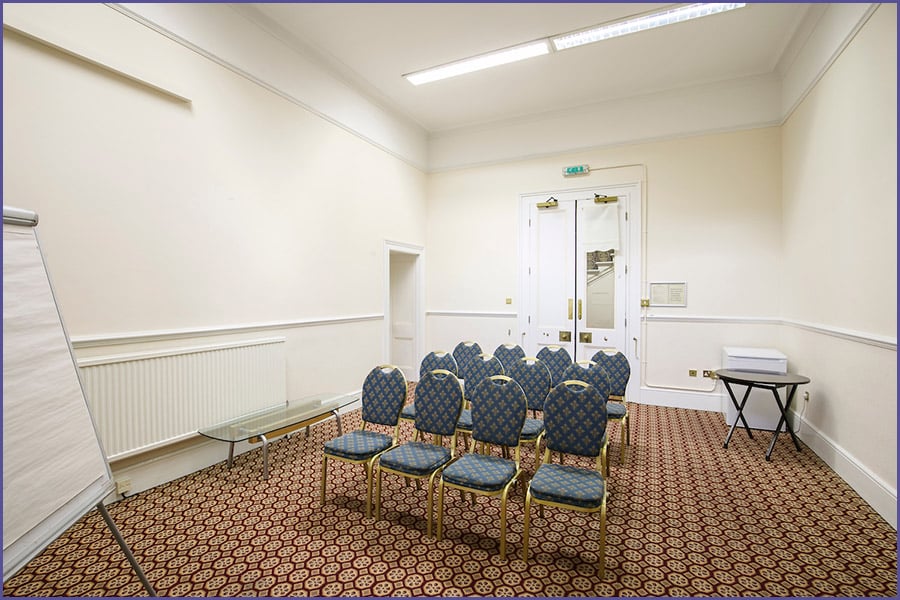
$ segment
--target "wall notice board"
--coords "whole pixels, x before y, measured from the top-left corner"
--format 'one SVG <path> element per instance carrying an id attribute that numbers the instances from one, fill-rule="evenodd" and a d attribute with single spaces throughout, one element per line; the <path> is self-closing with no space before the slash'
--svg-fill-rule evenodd
<path id="1" fill-rule="evenodd" d="M 3 577 L 5 581 L 91 509 L 98 507 L 144 583 L 149 586 L 101 502 L 114 488 L 111 472 L 84 396 L 69 338 L 59 313 L 36 233 L 37 215 L 29 211 L 3 206 Z"/>

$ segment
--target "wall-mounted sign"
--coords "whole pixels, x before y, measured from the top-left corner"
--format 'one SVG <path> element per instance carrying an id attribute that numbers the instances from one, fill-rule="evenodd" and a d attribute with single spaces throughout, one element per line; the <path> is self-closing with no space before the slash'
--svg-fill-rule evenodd
<path id="1" fill-rule="evenodd" d="M 571 166 L 563 167 L 562 171 L 563 177 L 568 177 L 581 175 L 585 175 L 590 173 L 590 169 L 589 165 L 575 165 Z"/>
<path id="2" fill-rule="evenodd" d="M 655 306 L 686 307 L 686 282 L 653 282 L 649 284 L 649 306 Z"/>

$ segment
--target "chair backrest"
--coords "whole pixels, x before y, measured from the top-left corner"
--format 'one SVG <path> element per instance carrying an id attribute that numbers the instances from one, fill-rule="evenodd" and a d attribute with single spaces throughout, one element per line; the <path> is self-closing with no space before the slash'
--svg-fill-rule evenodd
<path id="1" fill-rule="evenodd" d="M 475 389 L 482 380 L 497 375 L 504 375 L 504 368 L 500 361 L 492 355 L 482 353 L 472 359 L 468 364 L 468 370 L 465 382 L 466 398 L 471 400 L 470 391 Z"/>
<path id="2" fill-rule="evenodd" d="M 407 397 L 407 381 L 401 369 L 393 365 L 382 365 L 372 369 L 364 381 L 362 389 L 361 401 L 362 405 L 362 421 L 391 426 L 396 426 L 399 421 L 399 416 Z"/>
<path id="3" fill-rule="evenodd" d="M 526 396 L 528 409 L 542 411 L 545 399 L 551 388 L 551 375 L 546 365 L 539 359 L 532 357 L 523 357 L 512 364 L 509 368 L 505 370 L 505 374 L 515 380 L 522 388 Z"/>
<path id="4" fill-rule="evenodd" d="M 442 436 L 453 435 L 462 409 L 463 399 L 462 390 L 458 378 L 449 371 L 437 369 L 425 373 L 415 387 L 415 403 L 416 409 L 415 428 L 423 432 Z"/>
<path id="5" fill-rule="evenodd" d="M 582 381 L 593 385 L 601 394 L 604 398 L 608 398 L 611 388 L 608 374 L 600 364 L 593 361 L 577 361 L 568 367 L 564 373 L 563 381 L 570 380 Z"/>
<path id="6" fill-rule="evenodd" d="M 511 365 L 516 361 L 525 356 L 525 351 L 517 344 L 500 344 L 494 351 L 493 355 L 498 358 L 503 366 L 505 371 L 508 371 Z"/>
<path id="7" fill-rule="evenodd" d="M 601 452 L 607 424 L 606 398 L 593 386 L 584 382 L 570 380 L 561 383 L 552 389 L 544 404 L 544 416 L 546 448 L 551 451 L 590 457 L 598 457 Z"/>
<path id="8" fill-rule="evenodd" d="M 458 377 L 458 366 L 455 359 L 451 353 L 444 351 L 432 351 L 427 354 L 420 363 L 419 377 L 421 378 L 424 373 L 437 369 L 441 369 L 449 371 Z"/>
<path id="9" fill-rule="evenodd" d="M 626 356 L 620 351 L 610 354 L 603 350 L 599 350 L 591 359 L 601 365 L 608 374 L 610 382 L 610 388 L 609 395 L 614 396 L 625 397 L 627 387 L 631 372 L 629 362 Z"/>
<path id="10" fill-rule="evenodd" d="M 519 440 L 526 416 L 527 400 L 521 386 L 508 376 L 496 375 L 482 380 L 473 391 L 473 395 L 476 399 L 472 405 L 472 438 L 476 441 L 512 447 L 518 446 Z"/>
<path id="11" fill-rule="evenodd" d="M 562 346 L 551 345 L 541 348 L 536 356 L 545 363 L 551 374 L 551 385 L 555 387 L 559 383 L 563 381 L 562 377 L 565 370 L 572 363 L 572 359 L 568 351 Z"/>
<path id="12" fill-rule="evenodd" d="M 482 353 L 482 349 L 478 343 L 473 341 L 463 341 L 456 345 L 452 353 L 457 363 L 458 367 L 457 376 L 461 379 L 467 379 L 467 369 L 469 361 Z"/>

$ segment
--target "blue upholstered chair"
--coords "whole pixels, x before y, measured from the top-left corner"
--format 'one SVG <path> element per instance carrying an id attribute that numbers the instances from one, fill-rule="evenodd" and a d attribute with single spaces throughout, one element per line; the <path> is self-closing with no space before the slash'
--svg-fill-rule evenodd
<path id="1" fill-rule="evenodd" d="M 437 515 L 437 541 L 442 539 L 443 508 L 445 487 L 460 489 L 462 497 L 467 493 L 490 496 L 500 496 L 500 559 L 506 560 L 506 507 L 509 490 L 521 475 L 519 438 L 527 410 L 527 400 L 521 387 L 511 378 L 501 375 L 495 375 L 480 381 L 473 393 L 478 398 L 472 407 L 472 440 L 469 452 L 450 464 L 443 470 L 439 484 Z M 491 445 L 514 450 L 514 458 L 510 459 L 491 454 Z M 481 452 L 476 454 L 476 447 L 480 444 Z"/>
<path id="2" fill-rule="evenodd" d="M 575 362 L 568 367 L 564 373 L 564 380 L 573 380 L 582 381 L 590 384 L 597 388 L 601 392 L 610 390 L 610 382 L 606 371 L 598 363 L 588 360 L 584 360 Z M 603 441 L 604 449 L 603 456 L 604 468 L 607 478 L 610 474 L 607 450 L 608 437 L 606 434 Z M 607 421 L 609 421 L 609 406 L 607 403 Z"/>
<path id="3" fill-rule="evenodd" d="M 540 349 L 537 355 L 538 359 L 542 360 L 547 367 L 551 374 L 551 387 L 554 387 L 562 381 L 563 374 L 566 368 L 573 362 L 569 353 L 564 347 L 556 345 L 550 345 Z"/>
<path id="4" fill-rule="evenodd" d="M 621 441 L 620 450 L 620 463 L 625 464 L 625 451 L 626 445 L 630 445 L 630 416 L 626 396 L 626 390 L 630 377 L 630 365 L 628 359 L 623 353 L 613 350 L 600 350 L 591 359 L 602 366 L 609 376 L 610 384 L 610 389 L 607 408 L 609 421 L 615 421 L 619 423 Z"/>
<path id="5" fill-rule="evenodd" d="M 532 412 L 532 418 L 526 418 L 520 440 L 523 443 L 533 443 L 535 447 L 535 469 L 540 461 L 540 441 L 544 431 L 544 421 L 535 417 L 537 411 L 543 411 L 543 404 L 551 388 L 551 375 L 545 364 L 539 359 L 532 357 L 524 357 L 511 364 L 505 373 L 516 381 L 522 388 L 526 396 L 528 407 Z"/>
<path id="6" fill-rule="evenodd" d="M 494 351 L 493 354 L 502 364 L 505 372 L 509 370 L 510 366 L 515 362 L 524 357 L 525 357 L 525 353 L 520 345 L 507 343 L 499 345 Z"/>
<path id="7" fill-rule="evenodd" d="M 481 354 L 482 350 L 479 344 L 473 341 L 464 341 L 457 344 L 452 353 L 458 365 L 458 370 L 457 374 L 458 378 L 464 381 L 466 380 L 468 373 L 467 369 L 469 361 Z"/>
<path id="8" fill-rule="evenodd" d="M 366 473 L 366 518 L 371 517 L 372 489 L 372 468 L 377 458 L 385 451 L 393 447 L 398 443 L 399 427 L 399 415 L 407 395 L 407 382 L 401 369 L 392 365 L 377 366 L 369 373 L 364 381 L 361 398 L 362 406 L 362 425 L 360 429 L 346 433 L 325 443 L 323 452 L 320 494 L 320 502 L 324 507 L 326 494 L 328 463 L 329 459 L 364 465 Z M 367 427 L 377 425 L 393 429 L 392 435 Z"/>
<path id="9" fill-rule="evenodd" d="M 382 454 L 376 466 L 376 519 L 381 519 L 382 493 L 382 473 L 396 474 L 408 479 L 420 480 L 428 479 L 426 520 L 427 524 L 427 536 L 431 536 L 433 516 L 433 500 L 434 482 L 440 475 L 442 468 L 455 458 L 456 440 L 456 427 L 462 407 L 463 397 L 459 380 L 451 372 L 439 369 L 430 371 L 421 377 L 415 388 L 416 418 L 414 423 L 417 431 L 430 436 L 430 441 L 407 441 Z M 449 447 L 444 445 L 444 438 L 449 438 Z"/>
<path id="10" fill-rule="evenodd" d="M 425 373 L 437 369 L 441 369 L 449 371 L 455 375 L 458 375 L 458 367 L 456 361 L 451 353 L 444 351 L 432 351 L 427 354 L 420 363 L 419 374 L 420 380 Z M 415 403 L 411 402 L 403 407 L 400 418 L 402 420 L 415 421 Z"/>
<path id="11" fill-rule="evenodd" d="M 532 502 L 538 504 L 542 514 L 544 505 L 589 513 L 600 512 L 599 576 L 603 578 L 605 570 L 606 518 L 607 486 L 602 470 L 603 441 L 606 433 L 606 393 L 583 381 L 565 381 L 552 389 L 544 404 L 544 418 L 546 429 L 544 459 L 529 483 L 525 496 L 523 542 L 523 560 L 527 563 Z M 551 463 L 553 452 L 560 454 L 596 458 L 593 468 Z"/>
<path id="12" fill-rule="evenodd" d="M 472 421 L 471 406 L 475 400 L 475 391 L 482 380 L 498 375 L 504 375 L 504 367 L 497 358 L 489 354 L 480 354 L 469 361 L 467 378 L 464 382 L 464 388 L 465 406 L 459 417 L 458 429 L 465 437 L 472 432 Z"/>

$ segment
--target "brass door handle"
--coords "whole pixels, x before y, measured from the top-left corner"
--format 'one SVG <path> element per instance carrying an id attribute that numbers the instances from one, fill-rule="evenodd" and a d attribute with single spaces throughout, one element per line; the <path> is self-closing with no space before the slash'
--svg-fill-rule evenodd
<path id="1" fill-rule="evenodd" d="M 582 320 L 582 301 L 580 298 L 578 301 L 578 309 L 577 307 L 578 319 L 579 321 Z"/>
<path id="2" fill-rule="evenodd" d="M 573 316 L 573 299 L 569 298 L 567 303 L 568 307 L 568 320 L 572 320 Z"/>

